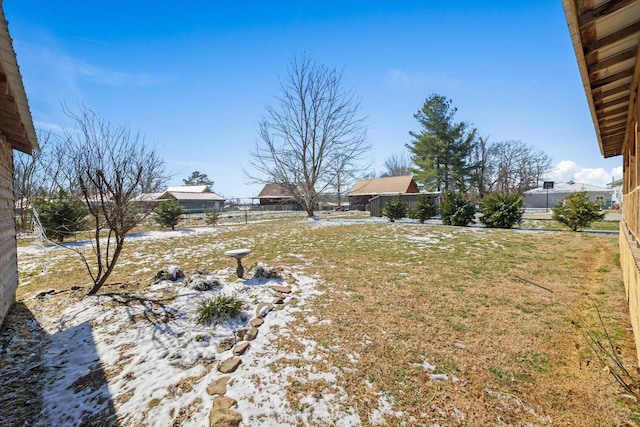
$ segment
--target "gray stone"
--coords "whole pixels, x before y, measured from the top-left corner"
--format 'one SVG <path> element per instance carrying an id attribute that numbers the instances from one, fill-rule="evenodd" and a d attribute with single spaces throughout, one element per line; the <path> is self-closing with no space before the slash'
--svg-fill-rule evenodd
<path id="1" fill-rule="evenodd" d="M 250 321 L 250 325 L 253 327 L 257 327 L 256 328 L 260 326 L 264 323 L 264 320 L 260 318 L 255 318 Z"/>
<path id="2" fill-rule="evenodd" d="M 233 337 L 221 341 L 218 345 L 217 348 L 218 353 L 221 353 L 226 351 L 232 348 L 238 341 L 235 337 Z"/>
<path id="3" fill-rule="evenodd" d="M 223 409 L 230 409 L 233 407 L 237 407 L 237 401 L 234 399 L 229 397 L 223 396 L 219 396 L 214 399 L 213 404 L 213 408 L 216 409 L 220 408 Z"/>
<path id="4" fill-rule="evenodd" d="M 250 341 L 254 340 L 257 336 L 258 332 L 258 329 L 255 327 L 250 327 L 244 337 L 245 342 L 246 341 Z"/>
<path id="5" fill-rule="evenodd" d="M 292 291 L 290 287 L 278 285 L 268 285 L 270 286 L 268 287 L 277 292 L 285 294 L 291 293 L 291 291 Z"/>
<path id="6" fill-rule="evenodd" d="M 210 395 L 222 395 L 226 394 L 227 388 L 227 384 L 231 378 L 228 376 L 224 376 L 217 379 L 213 382 L 207 386 L 207 393 Z"/>
<path id="7" fill-rule="evenodd" d="M 213 408 L 210 413 L 210 427 L 238 427 L 242 421 L 242 416 L 237 412 L 231 409 L 219 408 Z"/>
<path id="8" fill-rule="evenodd" d="M 222 372 L 223 373 L 231 373 L 235 371 L 242 362 L 241 358 L 236 356 L 235 356 L 228 359 L 221 363 L 218 367 L 218 371 Z"/>
<path id="9" fill-rule="evenodd" d="M 244 353 L 250 345 L 251 344 L 247 341 L 242 341 L 238 343 L 237 343 L 233 350 L 233 355 L 238 356 Z"/>
<path id="10" fill-rule="evenodd" d="M 266 303 L 259 303 L 256 309 L 256 317 L 263 318 L 266 316 L 271 309 L 272 308 L 272 304 Z"/>

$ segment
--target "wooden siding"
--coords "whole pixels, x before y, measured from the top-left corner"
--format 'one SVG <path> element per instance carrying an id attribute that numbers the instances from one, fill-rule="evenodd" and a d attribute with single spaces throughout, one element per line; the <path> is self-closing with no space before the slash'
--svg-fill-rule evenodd
<path id="1" fill-rule="evenodd" d="M 15 300 L 15 294 L 18 283 L 16 237 L 13 183 L 13 160 L 11 147 L 3 138 L 0 142 L 0 325 L 10 307 Z"/>
<path id="2" fill-rule="evenodd" d="M 639 176 L 640 170 L 638 166 L 639 160 L 637 154 L 639 141 L 638 128 L 639 121 L 638 104 L 638 97 L 640 91 L 637 86 L 630 117 L 631 123 L 627 127 L 626 144 L 623 150 L 623 200 L 622 207 L 623 219 L 621 223 L 619 243 L 620 253 L 620 260 L 629 308 L 631 322 L 635 338 L 638 361 L 640 365 L 640 269 L 638 265 L 640 258 L 640 184 Z"/>

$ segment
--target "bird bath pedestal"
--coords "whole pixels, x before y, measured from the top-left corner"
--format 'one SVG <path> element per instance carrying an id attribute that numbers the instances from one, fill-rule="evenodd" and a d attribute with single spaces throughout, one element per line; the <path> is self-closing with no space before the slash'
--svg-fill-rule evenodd
<path id="1" fill-rule="evenodd" d="M 237 259 L 237 266 L 236 273 L 238 278 L 243 278 L 244 273 L 244 269 L 241 263 L 241 259 L 245 257 L 251 253 L 251 249 L 237 249 L 233 250 L 227 251 L 226 250 L 225 255 Z"/>

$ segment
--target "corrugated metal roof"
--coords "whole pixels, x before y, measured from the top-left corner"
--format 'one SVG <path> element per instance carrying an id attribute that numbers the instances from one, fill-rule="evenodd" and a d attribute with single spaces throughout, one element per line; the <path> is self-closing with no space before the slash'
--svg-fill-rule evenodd
<path id="1" fill-rule="evenodd" d="M 638 47 L 640 43 L 640 0 L 562 0 L 568 25 L 601 151 L 604 157 L 620 156 L 631 130 L 629 126 L 637 112 L 632 111 L 634 93 L 638 84 Z"/>
<path id="2" fill-rule="evenodd" d="M 370 179 L 366 179 L 357 181 L 349 195 L 350 196 L 387 194 L 398 193 L 408 193 L 413 181 L 413 176 L 409 175 L 405 176 L 398 176 Z"/>
<path id="3" fill-rule="evenodd" d="M 192 193 L 196 193 L 211 192 L 211 191 L 207 185 L 196 185 L 192 186 L 176 186 L 170 187 L 165 191 L 169 192 Z"/>
<path id="4" fill-rule="evenodd" d="M 34 150 L 39 150 L 36 134 L 28 104 L 27 98 L 20 73 L 8 28 L 8 24 L 5 18 L 3 10 L 0 6 L 0 128 L 10 145 L 16 149 L 29 154 Z"/>
<path id="5" fill-rule="evenodd" d="M 225 201 L 225 199 L 219 195 L 213 192 L 195 193 L 188 192 L 184 192 L 166 191 L 160 198 L 165 198 L 169 195 L 179 201 L 190 201 L 188 200 L 197 201 Z"/>

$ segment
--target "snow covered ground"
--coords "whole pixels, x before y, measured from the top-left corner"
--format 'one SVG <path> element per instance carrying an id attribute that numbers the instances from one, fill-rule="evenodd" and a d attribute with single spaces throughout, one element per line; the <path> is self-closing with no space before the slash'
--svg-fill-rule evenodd
<path id="1" fill-rule="evenodd" d="M 320 362 L 323 357 L 316 349 L 316 342 L 304 339 L 304 329 L 296 325 L 296 315 L 313 317 L 306 306 L 309 299 L 319 295 L 316 279 L 285 269 L 278 278 L 253 277 L 254 269 L 238 280 L 233 267 L 209 273 L 205 278 L 219 284 L 207 291 L 194 290 L 188 279 L 158 281 L 137 294 L 111 294 L 86 297 L 80 301 L 40 295 L 43 304 L 57 304 L 61 308 L 42 325 L 50 337 L 43 353 L 47 374 L 42 394 L 42 412 L 39 425 L 52 426 L 99 425 L 206 426 L 216 396 L 208 394 L 207 387 L 223 376 L 230 376 L 225 395 L 237 402 L 232 408 L 242 416 L 242 426 L 332 425 L 354 426 L 363 424 L 355 408 L 345 405 L 347 397 L 337 381 L 342 368 L 332 366 L 326 371 L 305 368 L 309 362 Z M 242 362 L 234 372 L 225 374 L 218 371 L 219 364 L 234 355 L 226 343 L 233 342 L 257 315 L 258 303 L 273 303 L 275 295 L 272 285 L 288 286 L 292 293 L 284 295 L 284 304 L 274 305 L 266 315 L 257 335 L 241 358 Z M 233 319 L 204 326 L 195 322 L 199 301 L 219 294 L 233 294 L 244 302 L 242 314 Z M 328 384 L 327 394 L 305 396 L 296 403 L 287 401 L 286 388 L 292 381 L 305 381 L 322 380 Z M 370 425 L 383 424 L 385 414 L 392 413 L 390 402 L 380 395 L 380 407 L 373 418 L 363 422 Z M 277 341 L 290 338 L 298 342 L 298 352 L 278 350 Z M 179 232 L 138 234 L 135 239 L 174 238 Z M 44 249 L 27 247 L 20 250 L 26 253 Z M 45 251 L 58 252 L 60 248 L 50 247 Z"/>

